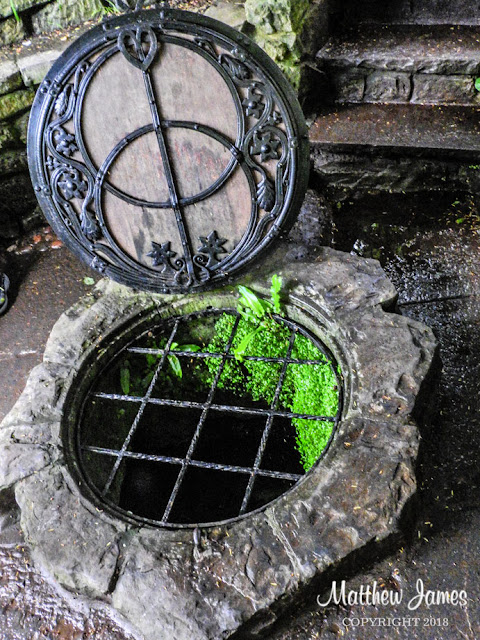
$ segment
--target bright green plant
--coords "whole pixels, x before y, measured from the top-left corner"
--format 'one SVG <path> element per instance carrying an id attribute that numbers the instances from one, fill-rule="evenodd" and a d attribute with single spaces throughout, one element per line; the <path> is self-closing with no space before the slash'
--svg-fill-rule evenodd
<path id="1" fill-rule="evenodd" d="M 302 335 L 297 335 L 292 352 L 292 358 L 300 360 L 319 360 L 320 364 L 311 365 L 301 364 L 293 364 L 288 367 L 281 402 L 294 413 L 324 416 L 335 416 L 338 409 L 339 396 L 337 380 L 330 363 L 311 340 Z M 303 466 L 307 471 L 314 464 L 328 443 L 332 432 L 332 422 L 294 418 L 292 421 L 297 431 L 297 445 Z"/>
<path id="2" fill-rule="evenodd" d="M 115 15 L 121 13 L 120 9 L 117 7 L 113 0 L 104 0 L 103 13 L 107 15 Z"/>
<path id="3" fill-rule="evenodd" d="M 269 300 L 262 299 L 245 286 L 238 286 L 240 296 L 236 307 L 240 317 L 230 351 L 236 356 L 225 361 L 218 382 L 218 389 L 228 391 L 236 395 L 272 406 L 276 396 L 283 363 L 249 359 L 256 356 L 279 359 L 287 354 L 291 338 L 291 328 L 274 318 L 281 314 L 281 278 L 273 275 Z M 294 341 L 291 355 L 294 360 L 316 360 L 318 364 L 289 364 L 286 369 L 282 388 L 275 406 L 293 413 L 317 416 L 335 416 L 338 410 L 339 396 L 336 377 L 330 362 L 311 340 L 297 332 Z M 291 420 L 296 430 L 296 442 L 302 464 L 306 471 L 315 463 L 329 441 L 332 431 L 332 422 L 308 419 L 295 418 Z M 143 395 L 154 376 L 161 354 L 154 353 L 145 355 L 144 365 L 132 364 L 126 359 L 120 368 L 120 384 L 124 395 Z M 159 373 L 159 383 L 166 389 L 173 390 L 184 376 L 180 361 L 175 352 L 200 351 L 200 346 L 193 344 L 180 344 L 172 342 L 167 358 L 168 366 Z M 197 390 L 210 388 L 224 359 L 217 357 L 198 359 L 189 370 L 188 381 Z M 206 347 L 206 351 L 212 353 L 223 353 L 229 343 L 237 317 L 225 311 L 215 322 L 213 336 Z M 150 345 L 152 349 L 165 349 L 166 341 L 162 340 L 159 345 L 152 341 Z"/>
<path id="4" fill-rule="evenodd" d="M 271 300 L 266 300 L 258 297 L 253 291 L 242 285 L 238 286 L 240 296 L 237 306 L 237 310 L 245 322 L 251 325 L 251 330 L 246 332 L 239 344 L 234 347 L 233 352 L 238 361 L 243 361 L 243 355 L 251 342 L 254 338 L 266 325 L 273 312 L 280 315 L 281 309 L 280 292 L 282 284 L 281 278 L 275 274 L 272 278 L 271 290 Z"/>
<path id="5" fill-rule="evenodd" d="M 10 0 L 10 5 L 12 12 L 13 15 L 17 23 L 20 23 L 20 17 L 17 10 L 16 6 L 13 0 Z"/>
<path id="6" fill-rule="evenodd" d="M 123 362 L 120 368 L 120 385 L 123 393 L 128 396 L 131 391 L 134 395 L 141 394 L 147 389 L 152 380 L 162 354 L 154 354 L 146 353 L 145 367 L 142 373 L 132 374 L 132 366 L 128 359 Z M 168 379 L 170 373 L 180 380 L 183 376 L 183 370 L 179 358 L 172 352 L 176 351 L 183 352 L 191 352 L 200 351 L 200 346 L 193 344 L 180 344 L 172 342 L 167 360 L 169 366 L 167 371 L 163 373 L 163 377 Z M 159 349 L 164 348 L 165 344 L 159 347 L 153 342 L 150 348 L 155 349 Z M 167 381 L 164 378 L 163 382 Z"/>
<path id="7" fill-rule="evenodd" d="M 245 287 L 239 287 L 240 297 L 237 308 L 240 318 L 232 345 L 235 360 L 227 359 L 217 387 L 251 398 L 255 401 L 263 401 L 271 405 L 274 399 L 281 370 L 281 363 L 250 360 L 246 356 L 258 356 L 278 358 L 286 355 L 290 338 L 290 329 L 285 325 L 276 321 L 271 315 L 281 313 L 280 294 L 281 280 L 276 275 L 272 281 L 271 300 L 260 299 L 255 293 Z M 306 337 L 299 334 L 295 338 L 291 358 L 301 360 L 319 360 L 317 365 L 292 364 L 288 365 L 278 405 L 295 413 L 319 416 L 336 416 L 339 398 L 336 377 L 329 362 L 318 348 Z M 332 430 L 332 422 L 296 418 L 292 420 L 297 432 L 297 445 L 303 467 L 307 470 L 314 464 L 328 443 Z M 236 321 L 234 316 L 224 312 L 215 325 L 215 335 L 206 348 L 211 352 L 224 352 Z M 221 361 L 217 358 L 210 358 L 206 362 L 210 375 L 210 384 L 218 371 Z"/>

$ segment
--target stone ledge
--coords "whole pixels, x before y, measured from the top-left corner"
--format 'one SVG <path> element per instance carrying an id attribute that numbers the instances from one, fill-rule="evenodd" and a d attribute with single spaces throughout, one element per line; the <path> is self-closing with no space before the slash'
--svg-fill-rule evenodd
<path id="1" fill-rule="evenodd" d="M 17 64 L 24 84 L 28 87 L 39 85 L 53 64 L 61 54 L 65 47 L 34 53 L 36 54 L 23 56 L 17 58 Z"/>
<path id="2" fill-rule="evenodd" d="M 53 42 L 51 37 L 39 36 L 21 44 L 17 50 L 10 50 L 2 53 L 0 60 L 0 95 L 8 94 L 25 87 L 35 87 L 39 85 L 50 68 L 63 51 L 80 35 L 93 26 L 94 22 L 90 21 L 76 29 L 59 31 L 57 36 Z M 0 115 L 0 119 L 8 116 Z"/>
<path id="3" fill-rule="evenodd" d="M 445 25 L 430 28 L 424 25 L 412 26 L 389 26 L 373 27 L 364 24 L 361 30 L 341 38 L 334 38 L 318 51 L 317 60 L 320 64 L 345 69 L 355 67 L 367 70 L 394 71 L 412 73 L 455 75 L 474 75 L 480 72 L 479 38 L 480 28 Z"/>

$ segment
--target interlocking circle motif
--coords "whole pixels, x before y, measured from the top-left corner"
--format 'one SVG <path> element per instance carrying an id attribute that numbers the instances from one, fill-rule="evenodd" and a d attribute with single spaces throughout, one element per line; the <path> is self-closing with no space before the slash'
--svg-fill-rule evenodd
<path id="1" fill-rule="evenodd" d="M 60 238 L 94 269 L 132 287 L 161 292 L 181 292 L 212 287 L 224 283 L 259 256 L 292 221 L 303 200 L 308 177 L 308 143 L 306 126 L 294 93 L 274 63 L 245 36 L 219 22 L 194 14 L 165 8 L 161 10 L 139 11 L 111 19 L 85 34 L 61 56 L 40 86 L 31 114 L 28 145 L 31 176 L 42 209 Z"/>

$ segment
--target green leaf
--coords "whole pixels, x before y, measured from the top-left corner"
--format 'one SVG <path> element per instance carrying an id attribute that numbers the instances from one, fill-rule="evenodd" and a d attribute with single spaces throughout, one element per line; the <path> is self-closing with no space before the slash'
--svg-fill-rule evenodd
<path id="1" fill-rule="evenodd" d="M 196 352 L 200 351 L 200 346 L 193 344 L 189 344 L 179 345 L 176 343 L 172 343 L 171 351 L 190 352 Z"/>
<path id="2" fill-rule="evenodd" d="M 126 362 L 125 366 L 120 369 L 120 382 L 122 391 L 124 395 L 129 395 L 130 389 L 130 371 Z"/>
<path id="3" fill-rule="evenodd" d="M 253 331 L 245 336 L 233 351 L 236 360 L 242 362 L 246 351 L 249 345 L 259 330 L 263 329 L 262 324 Z"/>
<path id="4" fill-rule="evenodd" d="M 155 354 L 157 355 L 151 354 L 146 354 L 146 361 L 147 365 L 149 368 L 154 367 L 157 363 L 158 359 L 161 357 L 160 354 Z"/>
<path id="5" fill-rule="evenodd" d="M 474 86 L 477 91 L 480 91 L 480 77 L 478 78 L 476 78 L 475 81 Z"/>
<path id="6" fill-rule="evenodd" d="M 173 372 L 177 377 L 181 379 L 183 377 L 183 373 L 180 361 L 177 356 L 171 355 L 168 356 L 168 361 Z"/>
<path id="7" fill-rule="evenodd" d="M 13 0 L 10 0 L 10 6 L 14 17 L 17 23 L 21 22 L 20 21 L 20 18 L 16 8 L 16 6 Z"/>
<path id="8" fill-rule="evenodd" d="M 141 393 L 142 392 L 147 389 L 150 384 L 152 380 L 154 375 L 154 371 L 150 371 L 142 378 L 136 378 L 136 382 L 135 383 L 134 388 L 139 389 Z"/>
<path id="9" fill-rule="evenodd" d="M 248 308 L 250 308 L 257 317 L 260 318 L 265 314 L 264 306 L 261 301 L 255 293 L 246 287 L 239 285 L 238 289 L 241 296 L 239 302 Z"/>
<path id="10" fill-rule="evenodd" d="M 464 222 L 464 218 L 457 218 L 455 222 L 458 224 L 462 224 Z"/>
<path id="11" fill-rule="evenodd" d="M 83 280 L 83 283 L 87 286 L 92 286 L 95 284 L 95 280 L 93 278 L 89 277 L 85 277 Z"/>

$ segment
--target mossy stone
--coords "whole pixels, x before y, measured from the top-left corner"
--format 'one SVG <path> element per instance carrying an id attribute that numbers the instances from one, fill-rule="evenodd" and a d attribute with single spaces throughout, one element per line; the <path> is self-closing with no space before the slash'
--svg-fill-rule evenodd
<path id="1" fill-rule="evenodd" d="M 303 79 L 303 68 L 301 64 L 300 66 L 299 60 L 294 57 L 291 60 L 287 59 L 288 60 L 279 61 L 278 65 L 293 87 L 299 92 Z"/>
<path id="2" fill-rule="evenodd" d="M 29 110 L 17 118 L 13 123 L 16 137 L 24 144 L 26 145 L 27 141 L 27 135 L 28 125 L 30 114 Z"/>
<path id="3" fill-rule="evenodd" d="M 303 54 L 302 40 L 307 24 L 312 17 L 311 2 L 307 0 L 247 0 L 245 4 L 247 19 L 255 28 L 253 36 L 255 40 L 278 65 L 296 90 L 300 88 L 302 76 L 301 65 Z"/>
<path id="4" fill-rule="evenodd" d="M 23 40 L 26 34 L 21 18 L 18 22 L 15 18 L 11 17 L 0 23 L 0 46 L 6 45 Z"/>
<path id="5" fill-rule="evenodd" d="M 32 105 L 35 95 L 35 91 L 28 89 L 20 90 L 0 97 L 0 120 L 2 120 L 14 116 L 27 109 Z"/>
<path id="6" fill-rule="evenodd" d="M 22 150 L 11 150 L 0 154 L 0 174 L 5 176 L 26 171 L 28 167 L 26 149 Z"/>
<path id="7" fill-rule="evenodd" d="M 17 13 L 36 6 L 39 5 L 45 4 L 45 0 L 13 0 L 13 4 Z M 7 17 L 13 15 L 12 4 L 10 0 L 0 0 L 0 16 Z"/>
<path id="8" fill-rule="evenodd" d="M 48 32 L 57 29 L 73 25 L 79 24 L 87 20 L 95 18 L 103 13 L 104 8 L 100 0 L 65 0 L 61 2 L 52 3 L 39 10 L 32 18 L 32 26 L 35 33 Z"/>
<path id="9" fill-rule="evenodd" d="M 328 36 L 328 17 L 329 13 L 327 0 L 246 0 L 245 5 L 247 19 L 253 28 L 252 38 L 259 44 L 277 64 L 298 93 L 301 104 L 305 103 L 311 90 L 311 76 L 308 63 L 313 64 L 316 53 Z"/>
<path id="10" fill-rule="evenodd" d="M 7 123 L 0 123 L 0 150 L 3 150 L 7 148 L 11 147 L 16 144 L 19 140 L 19 134 L 14 125 Z"/>
<path id="11" fill-rule="evenodd" d="M 242 3 L 223 1 L 218 1 L 208 8 L 204 15 L 220 21 L 239 30 L 242 30 L 246 21 L 245 8 Z"/>
<path id="12" fill-rule="evenodd" d="M 295 32 L 301 29 L 304 19 L 310 4 L 309 0 L 246 0 L 245 7 L 248 22 L 254 25 L 266 33 L 282 32 Z"/>
<path id="13" fill-rule="evenodd" d="M 0 63 L 0 95 L 4 95 L 22 87 L 22 80 L 20 72 L 17 66 L 13 61 L 7 60 Z"/>

